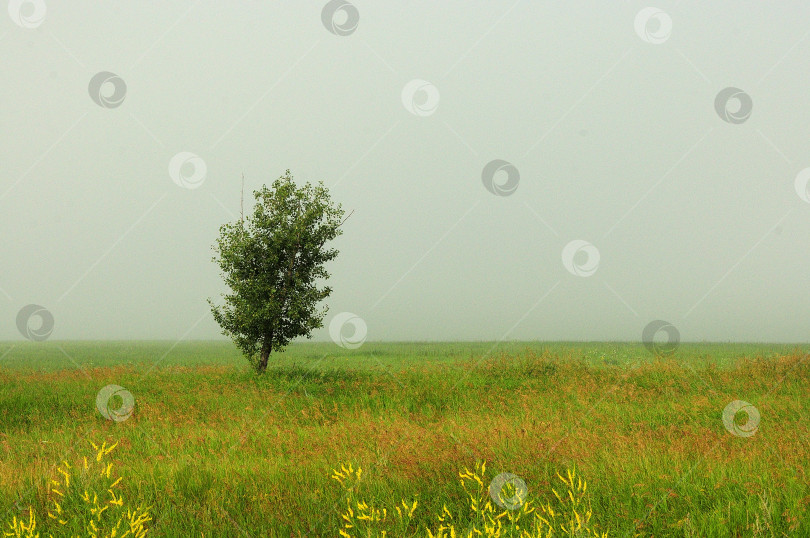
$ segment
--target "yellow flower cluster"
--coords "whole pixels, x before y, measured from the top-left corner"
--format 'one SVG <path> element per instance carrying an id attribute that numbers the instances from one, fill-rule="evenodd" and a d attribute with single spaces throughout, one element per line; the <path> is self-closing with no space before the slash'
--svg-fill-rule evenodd
<path id="1" fill-rule="evenodd" d="M 353 467 L 351 463 L 341 465 L 341 470 L 333 470 L 332 478 L 340 483 L 346 492 L 346 509 L 341 515 L 341 526 L 338 530 L 341 537 L 348 538 L 359 536 L 378 536 L 382 538 L 387 537 L 387 531 L 378 528 L 382 526 L 394 526 L 407 528 L 419 502 L 415 499 L 409 504 L 404 500 L 391 511 L 384 507 L 377 507 L 357 499 L 356 490 L 362 475 L 362 469 Z"/>
<path id="2" fill-rule="evenodd" d="M 61 529 L 58 535 L 85 536 L 92 538 L 144 538 L 147 533 L 146 525 L 151 519 L 147 508 L 132 509 L 125 506 L 123 494 L 115 491 L 120 489 L 122 478 L 113 476 L 113 463 L 106 461 L 118 443 L 108 446 L 105 442 L 100 446 L 90 442 L 95 452 L 89 460 L 85 455 L 80 465 L 73 465 L 64 460 L 56 469 L 56 479 L 49 480 L 47 516 L 55 527 Z M 19 538 L 40 538 L 36 528 L 36 513 L 30 506 L 28 524 L 14 517 L 3 536 Z"/>
<path id="3" fill-rule="evenodd" d="M 494 503 L 490 495 L 490 482 L 486 477 L 486 462 L 480 462 L 471 470 L 464 468 L 459 474 L 459 481 L 469 500 L 469 511 L 454 514 L 444 503 L 441 513 L 435 516 L 438 526 L 434 529 L 424 527 L 425 536 L 432 538 L 516 537 L 525 538 L 584 537 L 607 538 L 607 532 L 601 532 L 591 522 L 593 514 L 586 494 L 587 483 L 572 470 L 566 470 L 566 476 L 556 475 L 565 487 L 562 494 L 552 487 L 553 499 L 547 502 L 535 502 L 527 499 L 526 490 L 517 488 L 511 481 L 505 481 L 497 494 L 500 502 Z M 403 501 L 395 506 L 396 514 L 381 506 L 374 506 L 357 498 L 357 488 L 362 470 L 346 463 L 339 471 L 333 470 L 332 478 L 339 482 L 346 492 L 347 509 L 341 515 L 340 535 L 346 538 L 379 536 L 384 538 L 389 531 L 412 535 L 418 534 L 419 528 L 411 528 L 411 521 L 418 504 L 416 500 L 410 503 Z"/>
<path id="4" fill-rule="evenodd" d="M 9 530 L 4 531 L 4 537 L 27 538 L 39 538 L 40 534 L 36 530 L 36 519 L 33 510 L 29 510 L 29 519 L 27 523 L 22 519 L 18 519 L 15 515 L 12 521 L 8 523 Z"/>

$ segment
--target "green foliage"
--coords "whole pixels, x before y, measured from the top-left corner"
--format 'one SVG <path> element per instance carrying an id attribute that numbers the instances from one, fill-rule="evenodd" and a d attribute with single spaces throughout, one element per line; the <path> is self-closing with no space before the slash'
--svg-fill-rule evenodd
<path id="1" fill-rule="evenodd" d="M 213 314 L 226 336 L 230 336 L 257 372 L 265 372 L 270 352 L 281 351 L 293 339 L 300 336 L 310 337 L 312 330 L 321 327 L 327 308 L 318 309 L 318 304 L 331 294 L 331 287 L 317 285 L 330 276 L 323 265 L 338 255 L 337 249 L 325 247 L 327 243 L 342 233 L 340 229 L 344 212 L 341 206 L 332 202 L 328 190 L 323 184 L 297 186 L 288 170 L 270 186 L 254 192 L 256 203 L 252 215 L 222 226 L 216 245 L 214 261 L 218 263 L 230 292 L 224 295 L 225 305 L 217 306 L 209 299 Z"/>

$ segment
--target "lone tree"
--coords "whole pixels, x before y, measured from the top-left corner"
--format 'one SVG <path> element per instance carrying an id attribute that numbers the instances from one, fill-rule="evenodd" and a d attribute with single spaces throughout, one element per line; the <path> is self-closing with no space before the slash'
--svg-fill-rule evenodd
<path id="1" fill-rule="evenodd" d="M 219 265 L 231 293 L 223 294 L 225 305 L 217 306 L 209 299 L 213 315 L 225 334 L 231 337 L 258 373 L 264 373 L 271 351 L 281 351 L 293 339 L 300 336 L 311 337 L 311 331 L 321 327 L 328 307 L 318 310 L 318 303 L 328 297 L 332 290 L 329 286 L 318 287 L 318 282 L 330 277 L 323 265 L 338 255 L 337 249 L 326 247 L 327 242 L 340 235 L 344 212 L 340 204 L 334 204 L 324 183 L 297 187 L 288 169 L 269 189 L 266 185 L 254 193 L 256 204 L 250 217 L 220 226 L 220 235 L 213 249 L 217 255 L 212 259 Z"/>

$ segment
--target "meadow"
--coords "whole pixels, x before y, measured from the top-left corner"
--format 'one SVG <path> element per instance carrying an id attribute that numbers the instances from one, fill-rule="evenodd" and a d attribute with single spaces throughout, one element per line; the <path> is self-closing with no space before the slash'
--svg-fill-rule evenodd
<path id="1" fill-rule="evenodd" d="M 353 351 L 328 343 L 300 343 L 273 357 L 267 373 L 258 377 L 229 342 L 51 342 L 40 343 L 0 342 L 0 524 L 53 510 L 53 488 L 64 462 L 76 466 L 95 446 L 119 444 L 110 455 L 122 479 L 117 489 L 129 505 L 149 507 L 148 536 L 313 536 L 364 535 L 363 525 L 375 525 L 369 536 L 427 536 L 441 526 L 468 529 L 473 518 L 461 471 L 477 474 L 485 460 L 488 479 L 505 471 L 521 478 L 536 505 L 552 499 L 569 470 L 586 481 L 591 524 L 612 536 L 810 536 L 810 425 L 810 360 L 805 360 L 806 345 L 682 343 L 671 357 L 655 357 L 640 343 L 367 343 Z M 130 391 L 136 404 L 130 417 L 120 422 L 106 419 L 95 406 L 98 390 L 113 383 Z M 762 418 L 751 436 L 734 435 L 723 422 L 723 410 L 735 399 L 753 404 Z M 387 521 L 347 521 L 376 508 L 386 507 Z M 53 519 L 38 517 L 42 536 L 63 531 Z M 340 476 L 353 475 L 350 487 Z"/>

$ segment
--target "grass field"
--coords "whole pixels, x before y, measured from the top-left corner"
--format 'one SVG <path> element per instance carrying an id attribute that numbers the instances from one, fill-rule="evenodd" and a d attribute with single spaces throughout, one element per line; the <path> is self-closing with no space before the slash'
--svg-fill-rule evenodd
<path id="1" fill-rule="evenodd" d="M 488 478 L 506 471 L 522 478 L 534 503 L 551 501 L 561 475 L 572 469 L 586 480 L 593 524 L 613 536 L 810 536 L 810 426 L 810 363 L 802 346 L 745 344 L 682 344 L 671 358 L 654 358 L 641 344 L 575 343 L 367 343 L 357 350 L 343 350 L 330 343 L 296 344 L 270 361 L 273 365 L 262 378 L 251 373 L 233 345 L 219 342 L 82 342 L 0 343 L 0 523 L 28 515 L 29 505 L 38 516 L 42 537 L 61 528 L 44 516 L 52 505 L 49 482 L 58 478 L 61 461 L 74 464 L 93 450 L 89 443 L 120 443 L 110 456 L 123 479 L 118 487 L 128 504 L 150 506 L 149 536 L 338 536 L 349 501 L 388 509 L 418 502 L 408 520 L 391 518 L 373 527 L 393 536 L 424 536 L 438 528 L 445 506 L 457 530 L 471 525 L 470 499 L 460 483 L 459 471 L 486 460 Z M 121 422 L 106 420 L 96 408 L 98 390 L 110 383 L 125 387 L 136 400 L 133 415 Z M 762 416 L 757 431 L 749 438 L 732 434 L 723 423 L 723 409 L 735 399 L 752 403 Z M 364 469 L 351 493 L 330 476 L 347 462 Z M 347 531 L 354 536 L 365 521 Z"/>

